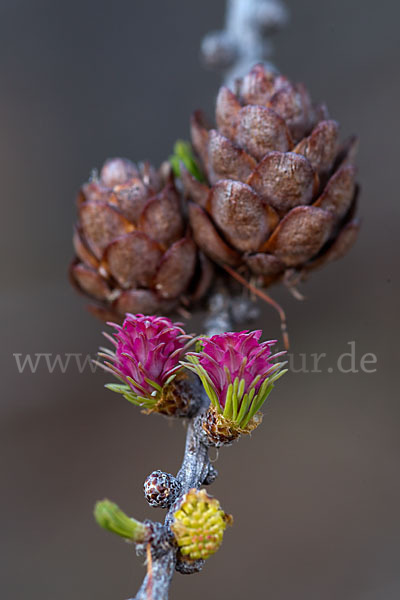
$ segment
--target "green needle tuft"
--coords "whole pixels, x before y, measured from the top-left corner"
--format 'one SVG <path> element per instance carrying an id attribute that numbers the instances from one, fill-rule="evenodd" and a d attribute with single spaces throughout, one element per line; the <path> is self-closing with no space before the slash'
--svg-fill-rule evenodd
<path id="1" fill-rule="evenodd" d="M 182 140 L 178 140 L 174 146 L 174 152 L 169 161 L 172 167 L 175 176 L 179 178 L 181 175 L 181 164 L 183 164 L 189 173 L 199 181 L 201 182 L 205 182 L 205 178 L 194 155 L 191 144 Z"/>

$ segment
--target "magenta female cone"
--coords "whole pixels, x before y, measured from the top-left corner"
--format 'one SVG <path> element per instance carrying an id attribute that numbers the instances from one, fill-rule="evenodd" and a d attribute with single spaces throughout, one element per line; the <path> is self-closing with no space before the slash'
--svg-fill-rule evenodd
<path id="1" fill-rule="evenodd" d="M 282 351 L 272 356 L 271 347 L 276 341 L 259 342 L 262 332 L 258 330 L 253 332 L 243 331 L 239 333 L 226 333 L 208 338 L 200 338 L 202 349 L 198 352 L 187 353 L 188 362 L 182 363 L 198 375 L 210 400 L 211 406 L 202 420 L 202 427 L 212 445 L 221 445 L 229 443 L 242 433 L 249 433 L 262 421 L 259 411 L 271 392 L 275 383 L 286 371 L 281 369 L 285 363 L 275 363 L 274 359 L 284 354 Z"/>
<path id="2" fill-rule="evenodd" d="M 105 361 L 103 367 L 121 380 L 122 384 L 110 384 L 105 387 L 111 390 L 120 393 L 130 402 L 141 407 L 150 412 L 159 412 L 170 415 L 181 409 L 178 396 L 174 405 L 170 391 L 170 386 L 182 369 L 180 361 L 192 339 L 181 327 L 179 323 L 174 323 L 169 319 L 165 317 L 137 315 L 127 314 L 122 326 L 110 323 L 116 330 L 114 337 L 104 334 L 116 346 L 114 351 L 104 351 L 100 355 Z"/>

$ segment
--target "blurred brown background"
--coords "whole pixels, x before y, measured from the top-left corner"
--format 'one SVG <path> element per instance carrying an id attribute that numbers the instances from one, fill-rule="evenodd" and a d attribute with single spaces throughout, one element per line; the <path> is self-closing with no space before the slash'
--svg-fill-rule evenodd
<path id="1" fill-rule="evenodd" d="M 101 325 L 84 311 L 84 303 L 69 287 L 65 271 L 72 254 L 70 237 L 75 213 L 74 196 L 81 182 L 108 156 L 118 155 L 161 162 L 169 153 L 176 138 L 188 136 L 188 117 L 193 108 L 204 107 L 211 115 L 220 75 L 205 71 L 198 60 L 200 40 L 205 32 L 223 25 L 223 0 L 94 1 L 3 0 L 0 5 L 0 143 L 2 195 L 1 238 L 2 391 L 0 435 L 1 487 L 1 598 L 122 600 L 135 593 L 145 570 L 130 547 L 97 528 L 90 514 L 95 500 L 108 495 L 137 518 L 163 518 L 147 507 L 141 491 L 144 477 L 155 468 L 176 472 L 183 452 L 183 424 L 145 417 L 123 400 L 104 390 L 105 376 L 70 367 L 64 375 L 57 369 L 51 375 L 42 363 L 36 373 L 19 373 L 12 353 L 94 353 L 101 341 Z M 171 597 L 177 599 L 265 597 L 275 600 L 394 600 L 400 597 L 399 386 L 398 382 L 399 240 L 398 154 L 400 93 L 399 72 L 399 4 L 393 1 L 344 0 L 328 3 L 290 0 L 291 23 L 276 39 L 275 61 L 283 72 L 307 84 L 315 99 L 326 100 L 344 135 L 355 131 L 361 136 L 360 168 L 363 226 L 359 242 L 347 258 L 315 274 L 303 289 L 309 299 L 299 304 L 282 289 L 273 292 L 288 311 L 293 353 L 328 353 L 322 373 L 291 373 L 279 386 L 267 408 L 263 426 L 250 438 L 220 452 L 217 466 L 221 475 L 211 490 L 235 517 L 235 527 L 227 533 L 222 550 L 194 577 L 175 576 Z M 378 358 L 377 373 L 339 373 L 334 361 L 355 341 L 357 358 L 372 351 Z M 260 324 L 268 338 L 280 336 L 277 315 L 265 306 Z"/>

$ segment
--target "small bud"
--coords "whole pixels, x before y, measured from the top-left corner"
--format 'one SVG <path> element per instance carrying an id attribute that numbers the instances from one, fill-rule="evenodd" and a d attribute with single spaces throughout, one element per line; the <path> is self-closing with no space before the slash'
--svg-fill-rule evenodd
<path id="1" fill-rule="evenodd" d="M 94 516 L 97 523 L 103 528 L 122 537 L 135 542 L 143 542 L 147 533 L 147 527 L 142 523 L 130 518 L 114 503 L 106 499 L 96 503 L 94 511 Z"/>
<path id="2" fill-rule="evenodd" d="M 185 575 L 199 573 L 203 569 L 205 561 L 203 559 L 193 560 L 188 560 L 181 557 L 183 556 L 178 556 L 175 568 L 179 573 Z"/>
<path id="3" fill-rule="evenodd" d="M 167 508 L 178 498 L 181 491 L 181 483 L 172 475 L 159 470 L 155 470 L 146 479 L 144 483 L 144 491 L 146 499 L 150 505 L 154 507 Z"/>
<path id="4" fill-rule="evenodd" d="M 220 506 L 219 501 L 208 495 L 205 490 L 191 489 L 183 498 L 180 507 L 174 514 L 174 520 L 171 526 L 182 558 L 192 561 L 208 558 L 218 550 L 221 545 L 226 526 L 232 524 L 233 520 L 231 516 L 224 513 Z"/>
<path id="5" fill-rule="evenodd" d="M 210 485 L 215 482 L 218 476 L 218 472 L 216 468 L 210 463 L 208 468 L 208 472 L 203 482 L 204 485 Z"/>

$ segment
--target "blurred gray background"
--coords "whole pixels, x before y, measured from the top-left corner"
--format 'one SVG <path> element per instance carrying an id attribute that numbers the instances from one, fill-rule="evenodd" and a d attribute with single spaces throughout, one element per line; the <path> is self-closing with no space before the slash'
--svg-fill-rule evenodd
<path id="1" fill-rule="evenodd" d="M 0 143 L 2 196 L 1 245 L 2 384 L 0 437 L 1 485 L 0 582 L 1 598 L 122 600 L 135 593 L 145 569 L 130 546 L 97 528 L 91 516 L 94 501 L 107 495 L 137 518 L 163 518 L 145 505 L 142 481 L 156 467 L 175 473 L 180 463 L 185 433 L 181 423 L 146 417 L 102 387 L 108 378 L 87 368 L 82 375 L 72 365 L 64 375 L 57 369 L 51 375 L 42 363 L 35 373 L 19 373 L 12 353 L 94 353 L 101 342 L 102 325 L 84 311 L 85 302 L 70 289 L 65 272 L 72 254 L 71 233 L 75 214 L 74 197 L 81 182 L 108 156 L 119 155 L 161 163 L 178 137 L 187 138 L 190 111 L 201 106 L 211 115 L 221 75 L 204 70 L 198 58 L 201 36 L 223 24 L 223 0 L 71 1 L 3 0 L 0 5 Z M 221 475 L 211 490 L 235 519 L 235 526 L 227 532 L 223 547 L 198 576 L 174 578 L 172 599 L 261 597 L 273 600 L 393 600 L 400 597 L 399 370 L 398 366 L 399 286 L 399 29 L 400 5 L 394 1 L 342 0 L 328 3 L 315 0 L 289 1 L 292 22 L 276 39 L 275 62 L 284 73 L 307 84 L 315 99 L 327 101 L 332 116 L 341 122 L 343 135 L 356 132 L 361 136 L 360 169 L 363 226 L 359 242 L 347 258 L 315 274 L 303 288 L 308 300 L 300 304 L 279 288 L 272 293 L 287 309 L 293 353 L 328 353 L 319 373 L 290 373 L 272 395 L 263 424 L 252 437 L 221 451 L 216 464 Z M 364 353 L 374 353 L 378 360 L 376 373 L 339 373 L 334 362 L 355 341 L 357 364 Z M 280 336 L 277 315 L 265 306 L 259 323 L 268 338 Z"/>

